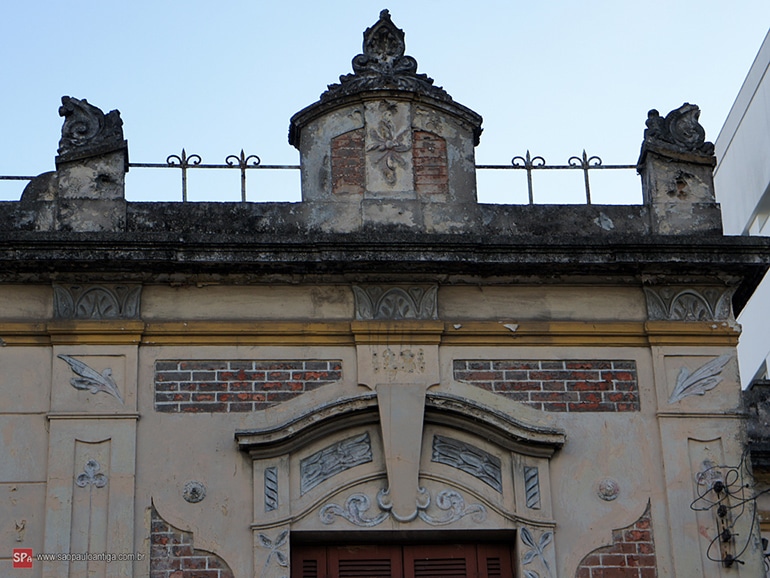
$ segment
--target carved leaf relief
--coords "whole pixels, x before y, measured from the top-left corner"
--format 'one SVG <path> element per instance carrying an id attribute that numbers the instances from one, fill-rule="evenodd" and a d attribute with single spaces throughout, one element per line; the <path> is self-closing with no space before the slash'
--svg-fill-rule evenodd
<path id="1" fill-rule="evenodd" d="M 644 287 L 647 302 L 648 316 L 649 320 L 687 321 L 724 321 L 733 319 L 731 302 L 734 289 L 730 287 L 723 288 L 713 287 Z"/>
<path id="2" fill-rule="evenodd" d="M 406 167 L 407 163 L 404 153 L 410 150 L 412 146 L 410 140 L 411 132 L 408 128 L 397 133 L 391 120 L 383 119 L 380 123 L 378 129 L 369 129 L 369 138 L 371 143 L 367 149 L 367 153 L 372 153 L 374 157 L 373 163 L 378 165 L 386 182 L 390 185 L 394 185 L 397 180 L 397 169 Z"/>
<path id="3" fill-rule="evenodd" d="M 141 292 L 141 285 L 92 285 L 88 286 L 70 285 L 54 285 L 54 315 L 58 318 L 93 319 L 122 319 L 138 317 Z"/>
<path id="4" fill-rule="evenodd" d="M 88 390 L 92 395 L 102 391 L 112 396 L 124 403 L 119 391 L 116 383 L 112 378 L 112 372 L 111 368 L 106 368 L 101 374 L 83 362 L 71 356 L 61 354 L 57 356 L 66 362 L 70 367 L 79 377 L 69 379 L 71 384 L 75 389 L 84 390 Z"/>
<path id="5" fill-rule="evenodd" d="M 681 368 L 676 381 L 676 385 L 668 401 L 670 405 L 686 397 L 694 395 L 705 395 L 706 392 L 715 388 L 722 380 L 721 373 L 726 365 L 732 358 L 732 354 L 724 354 L 708 362 L 692 372 L 686 367 Z"/>
<path id="6" fill-rule="evenodd" d="M 366 287 L 352 286 L 355 298 L 357 320 L 368 320 L 437 319 L 437 294 L 438 286 L 433 286 L 426 288 L 417 286 L 384 288 L 379 286 L 372 286 Z"/>
<path id="7" fill-rule="evenodd" d="M 453 467 L 472 475 L 502 494 L 501 459 L 490 454 L 472 445 L 454 439 L 439 435 L 435 435 L 433 439 L 433 448 L 432 461 Z"/>
<path id="8" fill-rule="evenodd" d="M 535 539 L 533 533 L 526 527 L 521 527 L 520 534 L 522 543 L 529 548 L 524 554 L 522 558 L 522 564 L 527 565 L 531 563 L 536 559 L 540 561 L 545 569 L 548 576 L 552 576 L 552 572 L 546 557 L 545 551 L 553 540 L 553 531 L 546 531 L 541 534 L 539 539 Z"/>
<path id="9" fill-rule="evenodd" d="M 358 436 L 346 439 L 325 448 L 300 461 L 300 493 L 304 494 L 324 481 L 346 470 L 361 464 L 371 462 L 373 458 L 369 434 L 365 433 Z"/>

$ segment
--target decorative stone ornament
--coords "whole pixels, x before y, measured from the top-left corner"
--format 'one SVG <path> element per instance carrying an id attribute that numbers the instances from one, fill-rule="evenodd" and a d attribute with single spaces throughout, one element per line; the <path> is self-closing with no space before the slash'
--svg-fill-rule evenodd
<path id="1" fill-rule="evenodd" d="M 500 493 L 502 492 L 501 460 L 485 451 L 470 444 L 445 436 L 435 435 L 433 439 L 432 454 L 432 461 L 453 467 L 469 474 L 482 481 Z"/>
<path id="2" fill-rule="evenodd" d="M 70 367 L 79 377 L 71 378 L 70 382 L 73 387 L 80 390 L 86 390 L 93 394 L 103 392 L 116 398 L 122 403 L 124 403 L 119 391 L 116 383 L 112 378 L 112 368 L 107 368 L 100 373 L 83 362 L 71 356 L 61 354 L 57 356 L 66 362 Z"/>
<path id="3" fill-rule="evenodd" d="M 105 115 L 102 110 L 88 103 L 86 99 L 81 100 L 64 95 L 61 100 L 62 104 L 59 110 L 59 115 L 65 118 L 58 150 L 59 155 L 56 160 L 57 164 L 85 158 L 125 149 L 127 150 L 127 142 L 123 139 L 122 122 L 119 111 L 114 110 Z"/>
<path id="4" fill-rule="evenodd" d="M 650 207 L 650 228 L 653 233 L 666 235 L 701 232 L 722 235 L 721 213 L 715 198 L 713 171 L 716 161 L 713 144 L 705 141 L 705 131 L 698 121 L 700 112 L 697 106 L 686 103 L 662 118 L 656 109 L 649 112 L 637 169 L 641 177 L 644 203 Z"/>
<path id="5" fill-rule="evenodd" d="M 465 227 L 478 213 L 473 147 L 479 144 L 482 117 L 456 102 L 424 74 L 417 74 L 417 60 L 405 54 L 404 33 L 392 23 L 388 11 L 384 9 L 378 22 L 364 32 L 363 52 L 353 59 L 353 73 L 341 76 L 339 84 L 331 84 L 319 100 L 296 113 L 290 121 L 289 143 L 299 149 L 303 201 L 308 203 L 308 219 L 325 229 L 354 230 L 364 224 L 397 224 L 407 227 L 446 232 Z"/>
<path id="6" fill-rule="evenodd" d="M 53 288 L 54 296 L 54 314 L 55 318 L 72 319 L 133 319 L 139 317 L 142 285 L 62 285 L 54 284 Z"/>
<path id="7" fill-rule="evenodd" d="M 413 57 L 405 55 L 405 33 L 392 23 L 389 10 L 381 10 L 378 22 L 364 32 L 363 53 L 353 58 L 352 65 L 354 73 L 340 76 L 340 84 L 331 84 L 321 96 L 322 101 L 345 95 L 349 95 L 364 91 L 385 89 L 404 90 L 426 94 L 438 99 L 452 101 L 451 97 L 441 88 L 433 85 L 433 80 L 426 75 L 417 73 L 417 62 Z"/>
<path id="8" fill-rule="evenodd" d="M 722 380 L 721 373 L 726 365 L 732 358 L 732 354 L 724 354 L 704 364 L 694 371 L 692 371 L 686 367 L 682 367 L 677 377 L 676 384 L 667 403 L 671 404 L 677 402 L 686 397 L 694 395 L 703 396 L 707 392 L 715 388 Z"/>
<path id="9" fill-rule="evenodd" d="M 86 462 L 84 467 L 84 471 L 77 476 L 75 482 L 78 487 L 84 488 L 91 485 L 97 488 L 102 488 L 106 485 L 108 480 L 106 475 L 100 472 L 101 466 L 98 461 L 91 459 Z"/>
<path id="10" fill-rule="evenodd" d="M 190 503 L 200 503 L 206 496 L 206 488 L 204 484 L 198 481 L 189 481 L 184 485 L 183 492 L 183 498 Z"/>
<path id="11" fill-rule="evenodd" d="M 525 495 L 526 506 L 531 509 L 541 509 L 541 501 L 539 477 L 539 469 L 536 467 L 524 467 Z"/>
<path id="12" fill-rule="evenodd" d="M 468 516 L 477 524 L 486 520 L 487 510 L 482 504 L 466 504 L 465 500 L 459 492 L 448 489 L 439 491 L 435 500 L 435 506 L 440 511 L 434 515 L 428 512 L 431 502 L 430 494 L 422 488 L 424 501 L 418 505 L 415 517 L 432 526 L 443 526 L 452 524 Z M 377 497 L 377 504 L 381 511 L 372 517 L 365 514 L 371 506 L 371 501 L 365 494 L 357 493 L 350 496 L 346 501 L 344 507 L 337 504 L 329 504 L 323 507 L 320 512 L 320 518 L 323 523 L 329 525 L 334 524 L 336 517 L 340 517 L 357 526 L 364 527 L 373 527 L 380 524 L 392 516 L 398 521 L 411 521 L 415 518 L 403 520 L 392 510 L 392 506 L 386 502 L 386 493 L 382 490 Z"/>
<path id="13" fill-rule="evenodd" d="M 368 432 L 357 436 L 346 439 L 325 448 L 300 461 L 300 491 L 302 495 L 331 477 L 355 466 L 372 461 L 372 452 L 370 438 Z"/>
<path id="14" fill-rule="evenodd" d="M 647 305 L 648 319 L 652 321 L 728 321 L 733 319 L 732 304 L 732 297 L 735 290 L 733 287 L 702 287 L 680 286 L 653 286 L 644 288 Z"/>
<path id="15" fill-rule="evenodd" d="M 414 319 L 438 319 L 437 296 L 438 286 L 434 285 L 426 288 L 417 286 L 399 287 L 370 286 L 364 287 L 356 286 L 352 287 L 355 299 L 356 320 L 391 320 Z"/>
<path id="16" fill-rule="evenodd" d="M 597 494 L 599 498 L 605 501 L 614 501 L 618 496 L 620 492 L 620 487 L 617 481 L 611 478 L 605 478 L 598 483 Z"/>
<path id="17" fill-rule="evenodd" d="M 644 133 L 643 151 L 647 149 L 680 153 L 686 153 L 710 156 L 714 155 L 714 147 L 713 143 L 705 141 L 705 131 L 699 122 L 700 108 L 696 105 L 685 103 L 662 118 L 657 110 L 653 109 L 649 111 L 646 123 L 647 128 Z"/>

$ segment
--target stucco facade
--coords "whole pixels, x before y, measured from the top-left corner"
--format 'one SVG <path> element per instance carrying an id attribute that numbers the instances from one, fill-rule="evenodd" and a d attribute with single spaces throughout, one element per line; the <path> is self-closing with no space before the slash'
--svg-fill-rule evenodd
<path id="1" fill-rule="evenodd" d="M 283 576 L 401 575 L 376 564 L 430 565 L 436 559 L 413 549 L 422 546 L 457 548 L 449 558 L 478 565 L 462 575 L 550 578 L 756 577 L 763 568 L 749 469 L 742 457 L 746 442 L 736 351 L 740 330 L 734 318 L 768 267 L 766 239 L 723 236 L 710 173 L 716 161 L 691 104 L 663 116 L 651 110 L 639 163 L 645 202 L 638 206 L 490 206 L 476 203 L 473 150 L 481 132 L 481 118 L 434 85 L 404 53 L 404 37 L 385 11 L 364 36 L 364 51 L 353 60 L 353 71 L 291 120 L 290 141 L 301 151 L 303 203 L 128 203 L 122 192 L 128 154 L 117 113 L 104 114 L 84 101 L 64 97 L 61 114 L 66 117 L 56 170 L 32 180 L 19 202 L 0 203 L 0 378 L 5 397 L 0 416 L 0 574 L 13 577 L 276 578 Z M 14 551 L 51 554 L 106 553 L 130 560 L 33 560 L 31 568 L 19 568 Z M 341 570 L 348 562 L 363 563 L 352 575 Z"/>

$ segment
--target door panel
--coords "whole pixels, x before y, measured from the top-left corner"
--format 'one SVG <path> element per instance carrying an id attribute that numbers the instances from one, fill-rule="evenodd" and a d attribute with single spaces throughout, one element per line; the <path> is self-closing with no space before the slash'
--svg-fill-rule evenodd
<path id="1" fill-rule="evenodd" d="M 292 545 L 291 578 L 513 578 L 513 547 L 505 544 L 392 544 L 386 545 L 316 546 Z"/>
<path id="2" fill-rule="evenodd" d="M 405 578 L 478 578 L 476 558 L 476 547 L 472 545 L 410 545 L 403 547 L 404 571 Z"/>

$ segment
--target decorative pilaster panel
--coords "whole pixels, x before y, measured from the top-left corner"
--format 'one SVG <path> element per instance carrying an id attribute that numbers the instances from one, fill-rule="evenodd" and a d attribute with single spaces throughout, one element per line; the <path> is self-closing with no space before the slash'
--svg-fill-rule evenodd
<path id="1" fill-rule="evenodd" d="M 137 347 L 118 345 L 106 346 L 68 345 L 54 347 L 52 358 L 51 410 L 48 415 L 49 437 L 44 551 L 48 553 L 82 553 L 119 555 L 134 554 L 134 504 L 136 448 L 136 421 Z M 103 578 L 132 576 L 134 562 L 125 558 L 108 562 L 101 560 L 43 563 L 43 578 L 85 576 Z M 62 570 L 71 563 L 70 571 Z"/>
<path id="2" fill-rule="evenodd" d="M 551 505 L 550 465 L 548 460 L 514 453 L 512 457 L 514 493 L 515 494 L 516 510 L 519 515 L 526 518 L 547 522 L 551 520 L 553 515 Z"/>
<path id="3" fill-rule="evenodd" d="M 518 531 L 518 549 L 516 558 L 519 564 L 517 575 L 527 578 L 556 578 L 556 559 L 554 541 L 554 533 L 552 528 L 544 528 L 527 525 L 522 525 Z"/>
<path id="4" fill-rule="evenodd" d="M 366 185 L 367 192 L 392 198 L 393 194 L 414 192 L 413 162 L 411 153 L 412 145 L 411 114 L 410 105 L 400 101 L 383 99 L 364 103 L 364 115 L 366 126 L 365 148 L 366 152 Z"/>
<path id="5" fill-rule="evenodd" d="M 67 554 L 88 552 L 92 554 L 107 553 L 118 555 L 135 553 L 133 532 L 134 510 L 136 416 L 127 416 L 122 419 L 76 418 L 51 415 L 48 477 L 46 501 L 46 525 L 44 543 L 44 552 Z M 43 563 L 43 578 L 52 578 L 86 576 L 108 578 L 132 575 L 133 562 L 128 560 L 113 560 L 108 563 L 97 561 L 52 561 Z"/>
<path id="6" fill-rule="evenodd" d="M 253 500 L 254 508 L 253 519 L 255 525 L 270 524 L 278 520 L 288 518 L 291 514 L 290 463 L 288 454 L 272 458 L 253 461 L 253 485 L 254 489 Z"/>
<path id="7" fill-rule="evenodd" d="M 106 538 L 108 533 L 109 492 L 111 440 L 95 443 L 89 443 L 76 440 L 74 465 L 76 474 L 73 481 L 72 514 L 72 521 L 70 539 L 70 551 L 80 553 L 84 552 L 95 553 L 108 552 Z M 70 561 L 70 576 L 106 576 L 107 562 L 103 560 L 88 561 L 84 560 Z"/>

